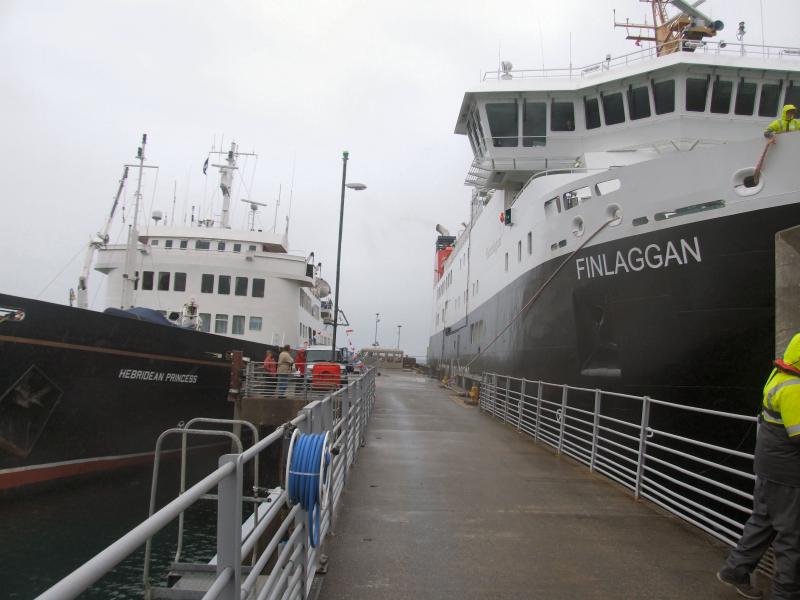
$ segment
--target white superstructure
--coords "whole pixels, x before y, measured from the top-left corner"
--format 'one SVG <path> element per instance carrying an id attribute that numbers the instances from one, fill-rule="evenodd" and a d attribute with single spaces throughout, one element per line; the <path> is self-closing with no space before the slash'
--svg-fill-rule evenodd
<path id="1" fill-rule="evenodd" d="M 331 342 L 331 330 L 324 322 L 331 318 L 330 301 L 325 300 L 331 289 L 319 276 L 319 267 L 313 264 L 313 253 L 308 257 L 289 252 L 287 234 L 257 230 L 246 231 L 231 229 L 229 223 L 231 177 L 236 170 L 237 148 L 235 142 L 226 154 L 226 163 L 218 165 L 223 199 L 221 224 L 204 219 L 191 226 L 161 226 L 158 212 L 146 232 L 136 231 L 136 222 L 131 224 L 133 243 L 114 245 L 95 243 L 97 254 L 95 269 L 107 276 L 106 306 L 125 309 L 136 306 L 157 310 L 173 322 L 208 332 L 269 344 L 300 346 L 304 344 L 326 344 Z M 132 261 L 132 301 L 125 302 L 126 260 Z"/>

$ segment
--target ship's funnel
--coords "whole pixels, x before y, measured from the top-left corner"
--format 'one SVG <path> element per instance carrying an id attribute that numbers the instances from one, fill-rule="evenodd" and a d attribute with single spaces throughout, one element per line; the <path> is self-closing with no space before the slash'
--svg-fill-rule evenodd
<path id="1" fill-rule="evenodd" d="M 451 235 L 448 229 L 447 229 L 443 226 L 441 224 L 437 224 L 436 226 L 436 230 L 440 235 L 445 236 L 449 236 Z"/>

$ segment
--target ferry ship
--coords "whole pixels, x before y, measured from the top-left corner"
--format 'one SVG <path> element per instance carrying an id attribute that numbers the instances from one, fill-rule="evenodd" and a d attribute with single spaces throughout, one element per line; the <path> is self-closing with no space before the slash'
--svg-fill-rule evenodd
<path id="1" fill-rule="evenodd" d="M 778 325 L 776 319 L 776 269 L 776 234 L 800 224 L 800 174 L 795 163 L 800 150 L 800 134 L 781 134 L 767 147 L 763 129 L 781 114 L 782 105 L 800 103 L 800 49 L 744 44 L 745 24 L 741 23 L 734 42 L 714 39 L 723 26 L 686 2 L 653 0 L 653 25 L 628 26 L 630 37 L 647 46 L 619 58 L 606 58 L 581 68 L 516 70 L 507 61 L 464 94 L 454 133 L 466 136 L 474 155 L 465 182 L 472 190 L 469 218 L 457 236 L 438 225 L 428 361 L 435 368 L 464 369 L 474 374 L 488 371 L 556 383 L 604 389 L 749 413 L 755 412 L 763 379 L 787 334 L 800 326 L 791 306 Z"/>
<path id="2" fill-rule="evenodd" d="M 134 163 L 126 166 L 104 228 L 92 238 L 78 283 L 77 308 L 0 293 L 0 482 L 0 492 L 149 461 L 159 433 L 193 417 L 233 418 L 233 404 L 227 400 L 230 380 L 230 351 L 240 351 L 252 360 L 262 360 L 268 348 L 309 343 L 330 344 L 331 332 L 325 321 L 331 321 L 330 287 L 321 277 L 314 257 L 288 252 L 288 219 L 285 232 L 263 231 L 256 227 L 256 214 L 262 203 L 247 201 L 250 215 L 247 231 L 230 228 L 232 181 L 242 154 L 234 142 L 227 151 L 211 151 L 209 159 L 219 159 L 221 201 L 221 219 L 197 218 L 186 224 L 161 224 L 163 213 L 155 210 L 151 224 L 139 227 L 142 175 L 150 166 L 145 163 L 145 135 Z M 130 171 L 137 176 L 133 215 L 129 215 L 127 244 L 109 244 L 108 231 L 115 221 Z M 105 312 L 88 310 L 89 276 L 91 268 L 107 277 Z"/>

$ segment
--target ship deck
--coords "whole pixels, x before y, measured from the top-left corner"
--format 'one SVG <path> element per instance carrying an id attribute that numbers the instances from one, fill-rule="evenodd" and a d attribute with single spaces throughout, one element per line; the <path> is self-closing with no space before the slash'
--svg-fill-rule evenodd
<path id="1" fill-rule="evenodd" d="M 532 441 L 465 404 L 461 398 L 435 381 L 410 373 L 384 371 L 378 382 L 378 397 L 367 433 L 367 443 L 345 489 L 325 552 L 329 555 L 328 569 L 321 586 L 319 600 L 382 598 L 486 599 L 491 598 L 699 598 L 737 598 L 736 591 L 720 584 L 714 577 L 727 552 L 725 545 L 643 501 L 636 502 L 628 490 L 589 472 L 576 462 Z M 756 575 L 754 581 L 765 589 L 769 584 L 763 575 Z"/>

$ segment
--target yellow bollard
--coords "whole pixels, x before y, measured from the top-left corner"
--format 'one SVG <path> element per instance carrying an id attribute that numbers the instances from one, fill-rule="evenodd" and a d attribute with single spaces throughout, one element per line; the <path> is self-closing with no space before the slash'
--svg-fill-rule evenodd
<path id="1" fill-rule="evenodd" d="M 477 402 L 479 392 L 477 384 L 473 384 L 470 390 L 469 395 L 471 399 L 473 402 Z"/>

